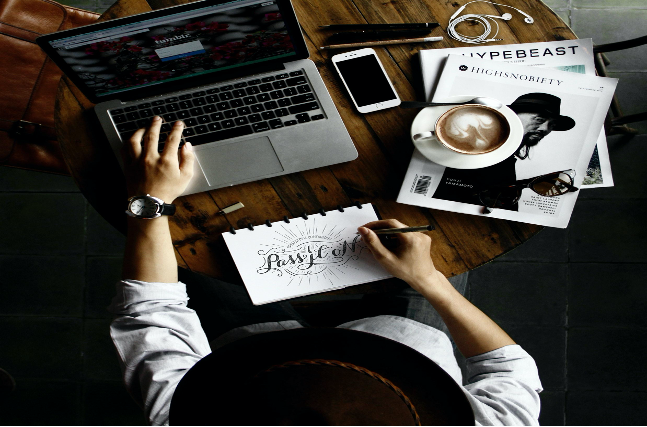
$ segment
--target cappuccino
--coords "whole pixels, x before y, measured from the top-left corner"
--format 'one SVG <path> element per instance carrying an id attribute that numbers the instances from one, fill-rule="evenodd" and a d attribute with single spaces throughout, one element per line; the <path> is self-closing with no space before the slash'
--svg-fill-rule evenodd
<path id="1" fill-rule="evenodd" d="M 480 105 L 462 105 L 453 108 L 444 113 L 437 121 L 435 128 L 438 140 L 449 149 L 466 154 L 480 154 L 492 151 L 503 145 L 510 135 L 510 127 L 505 117 L 495 109 Z"/>

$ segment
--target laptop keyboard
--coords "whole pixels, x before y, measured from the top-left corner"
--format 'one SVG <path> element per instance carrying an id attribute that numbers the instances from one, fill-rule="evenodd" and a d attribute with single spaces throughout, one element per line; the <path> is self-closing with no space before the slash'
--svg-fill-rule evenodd
<path id="1" fill-rule="evenodd" d="M 128 140 L 137 129 L 149 126 L 152 117 L 159 114 L 164 120 L 160 134 L 160 152 L 175 120 L 183 120 L 186 126 L 183 134 L 194 146 L 212 142 L 320 120 L 325 118 L 322 110 L 303 71 L 298 70 L 224 85 L 128 106 L 123 108 L 108 110 L 123 141 Z"/>

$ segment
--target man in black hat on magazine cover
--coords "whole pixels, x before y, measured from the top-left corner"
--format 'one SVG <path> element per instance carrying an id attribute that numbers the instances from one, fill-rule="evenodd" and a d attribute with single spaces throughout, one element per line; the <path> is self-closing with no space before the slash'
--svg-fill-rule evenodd
<path id="1" fill-rule="evenodd" d="M 518 160 L 525 160 L 529 158 L 532 147 L 538 145 L 540 141 L 554 131 L 567 131 L 575 127 L 575 122 L 571 117 L 560 114 L 561 99 L 554 95 L 543 93 L 528 93 L 520 96 L 508 107 L 514 111 L 520 119 L 523 127 L 524 135 L 519 147 L 512 156 L 494 165 L 478 169 L 460 169 L 446 168 L 440 183 L 433 196 L 433 198 L 480 205 L 481 203 L 477 193 L 482 189 L 493 186 L 514 184 L 517 180 L 515 168 Z M 510 210 L 518 210 L 518 204 L 514 203 L 501 208 Z"/>
<path id="2" fill-rule="evenodd" d="M 411 302 L 406 313 L 421 321 L 390 315 L 359 319 L 331 328 L 311 328 L 287 302 L 253 306 L 244 288 L 178 268 L 169 229 L 169 214 L 153 215 L 143 212 L 153 196 L 168 204 L 182 193 L 192 176 L 194 155 L 190 142 L 178 150 L 183 123 L 175 123 L 162 152 L 157 152 L 161 120 L 156 116 L 148 129 L 139 129 L 125 145 L 124 155 L 129 203 L 128 229 L 122 280 L 117 283 L 117 293 L 109 309 L 116 317 L 110 327 L 128 391 L 142 406 L 151 425 L 179 424 L 188 425 L 401 425 L 538 424 L 541 386 L 535 361 L 498 326 L 460 294 L 466 282 L 466 274 L 448 281 L 435 267 L 430 256 L 431 239 L 423 233 L 398 233 L 396 247 L 387 249 L 372 230 L 406 226 L 395 219 L 372 222 L 357 229 L 375 257 L 385 269 L 412 287 L 397 296 Z M 450 337 L 467 360 L 465 379 L 456 361 Z M 164 203 L 164 213 L 175 210 Z"/>

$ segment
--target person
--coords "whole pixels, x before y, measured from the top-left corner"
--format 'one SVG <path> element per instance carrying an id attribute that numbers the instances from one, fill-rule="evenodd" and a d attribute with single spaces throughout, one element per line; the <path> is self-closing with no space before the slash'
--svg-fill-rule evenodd
<path id="1" fill-rule="evenodd" d="M 440 183 L 433 196 L 434 198 L 480 205 L 479 192 L 487 187 L 512 185 L 517 181 L 516 168 L 517 161 L 529 159 L 532 148 L 536 146 L 552 132 L 557 131 L 561 132 L 570 130 L 575 126 L 575 122 L 571 117 L 560 114 L 561 99 L 555 95 L 543 93 L 529 93 L 520 96 L 512 103 L 508 107 L 515 112 L 521 121 L 524 133 L 519 146 L 513 155 L 494 165 L 485 168 L 465 170 L 446 168 Z M 515 203 L 503 208 L 510 210 L 518 210 L 518 205 Z"/>
<path id="2" fill-rule="evenodd" d="M 528 158 L 530 153 L 530 149 L 538 144 L 544 138 L 554 131 L 567 131 L 571 129 L 575 126 L 575 122 L 571 117 L 560 114 L 560 109 L 561 99 L 554 95 L 543 93 L 528 93 L 520 96 L 509 106 L 517 115 L 521 121 L 523 127 L 524 135 L 521 143 L 514 155 L 517 159 L 523 160 Z"/>
<path id="3" fill-rule="evenodd" d="M 467 359 L 467 376 L 465 386 L 448 336 L 437 329 L 410 319 L 389 315 L 359 319 L 334 328 L 308 328 L 287 303 L 254 307 L 242 288 L 177 268 L 167 214 L 153 219 L 129 217 L 122 279 L 116 285 L 116 294 L 108 310 L 116 316 L 110 326 L 110 333 L 117 351 L 127 389 L 142 406 L 151 425 L 176 424 L 177 406 L 197 401 L 201 409 L 211 416 L 209 424 L 235 423 L 237 416 L 240 424 L 272 424 L 272 420 L 248 417 L 265 415 L 251 401 L 255 388 L 238 382 L 238 373 L 274 354 L 295 352 L 302 356 L 306 348 L 325 346 L 325 354 L 345 354 L 353 361 L 364 361 L 381 372 L 390 372 L 396 380 L 382 379 L 369 368 L 338 369 L 331 375 L 306 370 L 277 369 L 281 372 L 296 373 L 289 380 L 290 387 L 283 387 L 270 375 L 268 399 L 294 390 L 297 400 L 309 392 L 302 390 L 303 378 L 314 381 L 345 381 L 346 373 L 361 376 L 345 383 L 352 388 L 349 397 L 326 406 L 324 412 L 343 407 L 342 422 L 346 422 L 354 407 L 373 405 L 351 420 L 350 424 L 382 422 L 382 411 L 388 412 L 395 404 L 383 404 L 378 392 L 362 392 L 375 385 L 397 391 L 394 400 L 405 403 L 403 413 L 420 414 L 419 422 L 429 422 L 428 413 L 445 411 L 461 417 L 456 423 L 534 425 L 538 423 L 542 387 L 534 360 L 493 321 L 461 295 L 435 267 L 430 255 L 431 238 L 423 233 L 403 233 L 396 236 L 397 246 L 387 248 L 373 230 L 406 226 L 395 219 L 375 221 L 357 228 L 361 237 L 376 259 L 389 273 L 405 282 L 431 304 L 442 319 L 456 346 Z M 158 152 L 158 137 L 162 121 L 156 116 L 148 129 L 139 129 L 125 145 L 124 161 L 128 196 L 152 195 L 169 204 L 184 191 L 192 176 L 194 157 L 192 146 L 188 142 L 178 150 L 184 125 L 179 121 L 174 124 L 162 153 Z M 216 322 L 233 324 L 232 330 L 205 331 L 209 315 L 216 316 Z M 295 424 L 334 422 L 319 413 L 316 418 L 289 418 Z M 313 391 L 319 393 L 310 403 L 319 404 L 321 399 L 334 397 L 327 384 Z M 204 318 L 191 308 L 193 301 L 204 305 Z M 192 291 L 207 288 L 211 301 Z M 198 394 L 189 394 L 202 382 Z M 324 359 L 326 365 L 342 363 Z M 247 322 L 238 316 L 245 311 Z M 232 411 L 229 405 L 243 405 Z M 445 405 L 446 396 L 455 396 Z M 449 418 L 440 418 L 443 423 L 450 423 Z M 395 417 L 393 424 L 404 424 Z M 335 346 L 345 347 L 337 353 Z"/>

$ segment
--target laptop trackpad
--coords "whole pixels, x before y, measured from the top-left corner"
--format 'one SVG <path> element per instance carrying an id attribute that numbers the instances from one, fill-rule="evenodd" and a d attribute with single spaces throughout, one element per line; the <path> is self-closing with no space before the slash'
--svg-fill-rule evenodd
<path id="1" fill-rule="evenodd" d="M 208 148 L 201 150 L 196 153 L 201 167 L 210 186 L 222 186 L 243 181 L 248 181 L 281 172 L 284 170 L 268 137 L 260 137 Z"/>

